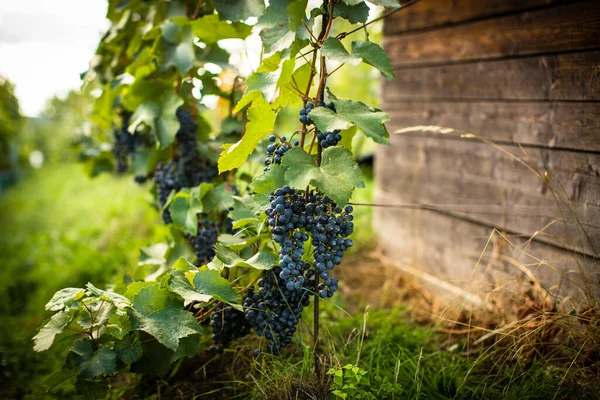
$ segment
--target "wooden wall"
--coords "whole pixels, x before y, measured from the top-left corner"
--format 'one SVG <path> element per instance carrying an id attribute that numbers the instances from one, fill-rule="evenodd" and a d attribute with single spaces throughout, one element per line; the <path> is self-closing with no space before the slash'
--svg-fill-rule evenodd
<path id="1" fill-rule="evenodd" d="M 378 149 L 375 162 L 378 204 L 434 204 L 435 211 L 376 207 L 376 228 L 385 251 L 400 263 L 411 265 L 468 289 L 494 282 L 526 277 L 529 270 L 549 289 L 582 297 L 587 290 L 600 296 L 600 145 L 600 1 L 522 0 L 422 0 L 385 21 L 384 46 L 392 58 L 396 78 L 382 83 L 382 108 L 392 116 L 388 126 L 390 132 L 413 126 L 443 126 L 459 130 L 445 135 L 419 130 L 392 136 L 391 146 Z M 478 140 L 461 138 L 458 133 L 468 132 L 493 141 L 495 145 Z"/>

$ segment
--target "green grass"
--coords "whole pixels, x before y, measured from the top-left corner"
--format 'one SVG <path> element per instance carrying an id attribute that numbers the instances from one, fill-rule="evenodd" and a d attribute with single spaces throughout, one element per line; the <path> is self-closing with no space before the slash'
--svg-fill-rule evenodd
<path id="1" fill-rule="evenodd" d="M 51 314 L 44 311 L 44 305 L 56 291 L 64 287 L 80 287 L 90 281 L 102 286 L 137 263 L 139 248 L 162 236 L 162 226 L 156 212 L 149 204 L 150 198 L 146 189 L 137 187 L 128 176 L 120 179 L 106 175 L 92 180 L 85 176 L 79 164 L 48 167 L 35 171 L 0 196 L 0 316 L 2 328 L 0 334 L 0 392 L 7 389 L 12 396 L 23 396 L 36 388 L 36 378 L 44 377 L 59 362 L 52 352 L 33 354 L 31 339 L 39 326 Z"/>

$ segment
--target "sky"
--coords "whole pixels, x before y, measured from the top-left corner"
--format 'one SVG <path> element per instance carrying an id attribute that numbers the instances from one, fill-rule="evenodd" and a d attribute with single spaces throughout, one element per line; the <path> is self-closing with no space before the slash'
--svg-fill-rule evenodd
<path id="1" fill-rule="evenodd" d="M 101 36 L 109 28 L 109 22 L 105 17 L 107 5 L 107 0 L 31 0 L 27 1 L 0 1 L 0 75 L 6 77 L 16 85 L 16 94 L 19 100 L 22 114 L 29 116 L 38 116 L 48 99 L 55 95 L 63 96 L 71 89 L 78 89 L 81 83 L 79 74 L 86 71 Z"/>

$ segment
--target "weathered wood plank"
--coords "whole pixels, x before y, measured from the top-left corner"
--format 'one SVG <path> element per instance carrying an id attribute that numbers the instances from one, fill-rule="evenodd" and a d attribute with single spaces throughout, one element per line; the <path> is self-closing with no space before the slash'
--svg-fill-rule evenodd
<path id="1" fill-rule="evenodd" d="M 527 157 L 516 146 L 504 146 L 507 150 L 528 162 L 543 174 L 548 167 L 551 186 L 557 190 L 558 194 L 552 192 L 545 183 L 525 166 L 493 146 L 481 142 L 441 140 L 437 138 L 397 137 L 392 137 L 392 146 L 379 151 L 376 158 L 376 174 L 380 188 L 397 196 L 397 203 L 422 203 L 439 205 L 451 214 L 518 233 L 530 238 L 549 224 L 543 232 L 537 234 L 538 240 L 593 255 L 600 253 L 600 155 L 596 154 L 540 149 L 527 149 Z M 573 217 L 574 212 L 578 220 Z"/>
<path id="2" fill-rule="evenodd" d="M 556 103 L 460 102 L 401 102 L 383 104 L 382 109 L 390 114 L 391 120 L 387 125 L 389 131 L 422 125 L 432 125 L 453 128 L 476 134 L 494 141 L 518 143 L 526 145 L 535 145 L 587 151 L 600 151 L 600 103 Z"/>
<path id="3" fill-rule="evenodd" d="M 562 5 L 455 26 L 422 32 L 385 37 L 383 45 L 396 67 L 413 66 L 495 58 L 503 58 L 519 55 L 548 54 L 558 52 L 593 49 L 600 47 L 600 3 L 583 2 Z"/>
<path id="4" fill-rule="evenodd" d="M 541 100 L 577 100 L 581 101 L 600 100 L 600 50 L 591 52 L 529 57 L 514 59 L 396 70 L 396 78 L 383 86 L 383 98 L 386 103 L 401 100 L 448 99 Z"/>
<path id="5" fill-rule="evenodd" d="M 480 0 L 424 0 L 387 18 L 384 22 L 384 35 L 390 35 L 411 30 L 416 30 L 458 23 L 469 20 L 488 17 L 509 12 L 516 12 L 536 7 L 565 2 L 565 0 L 488 0 L 484 2 Z"/>
<path id="6" fill-rule="evenodd" d="M 429 211 L 375 208 L 375 223 L 378 228 L 379 242 L 389 256 L 401 262 L 407 263 L 472 292 L 489 290 L 490 283 L 505 287 L 511 283 L 506 281 L 497 282 L 498 278 L 503 276 L 514 281 L 524 282 L 525 286 L 529 279 L 523 271 L 530 269 L 545 288 L 560 296 L 571 295 L 583 300 L 589 292 L 597 298 L 600 293 L 600 261 L 580 256 L 558 248 L 535 241 L 528 242 L 524 239 L 508 235 L 509 242 L 505 240 L 497 233 L 493 234 L 493 229 L 438 213 Z M 378 191 L 375 198 L 379 202 L 388 202 L 396 196 Z"/>

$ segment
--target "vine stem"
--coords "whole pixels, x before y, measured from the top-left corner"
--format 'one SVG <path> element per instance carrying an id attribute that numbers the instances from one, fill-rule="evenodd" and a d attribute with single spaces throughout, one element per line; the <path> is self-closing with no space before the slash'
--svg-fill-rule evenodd
<path id="1" fill-rule="evenodd" d="M 313 337 L 314 339 L 313 350 L 315 373 L 319 379 L 322 375 L 322 369 L 320 357 L 319 342 L 319 299 L 318 288 L 320 279 L 319 274 L 315 270 L 314 289 L 313 330 Z M 335 3 L 333 1 L 323 0 L 323 8 L 329 11 L 323 16 L 321 30 L 318 38 L 317 45 L 318 47 L 322 43 L 329 33 L 331 29 L 333 18 L 333 11 Z M 326 58 L 322 55 L 320 56 L 319 85 L 317 90 L 316 103 L 324 99 L 324 93 L 327 79 Z M 322 146 L 318 141 L 317 160 L 318 167 L 321 165 L 322 157 Z M 316 61 L 317 51 L 317 46 L 313 55 L 313 68 Z M 314 138 L 319 134 L 319 130 L 315 127 Z"/>

